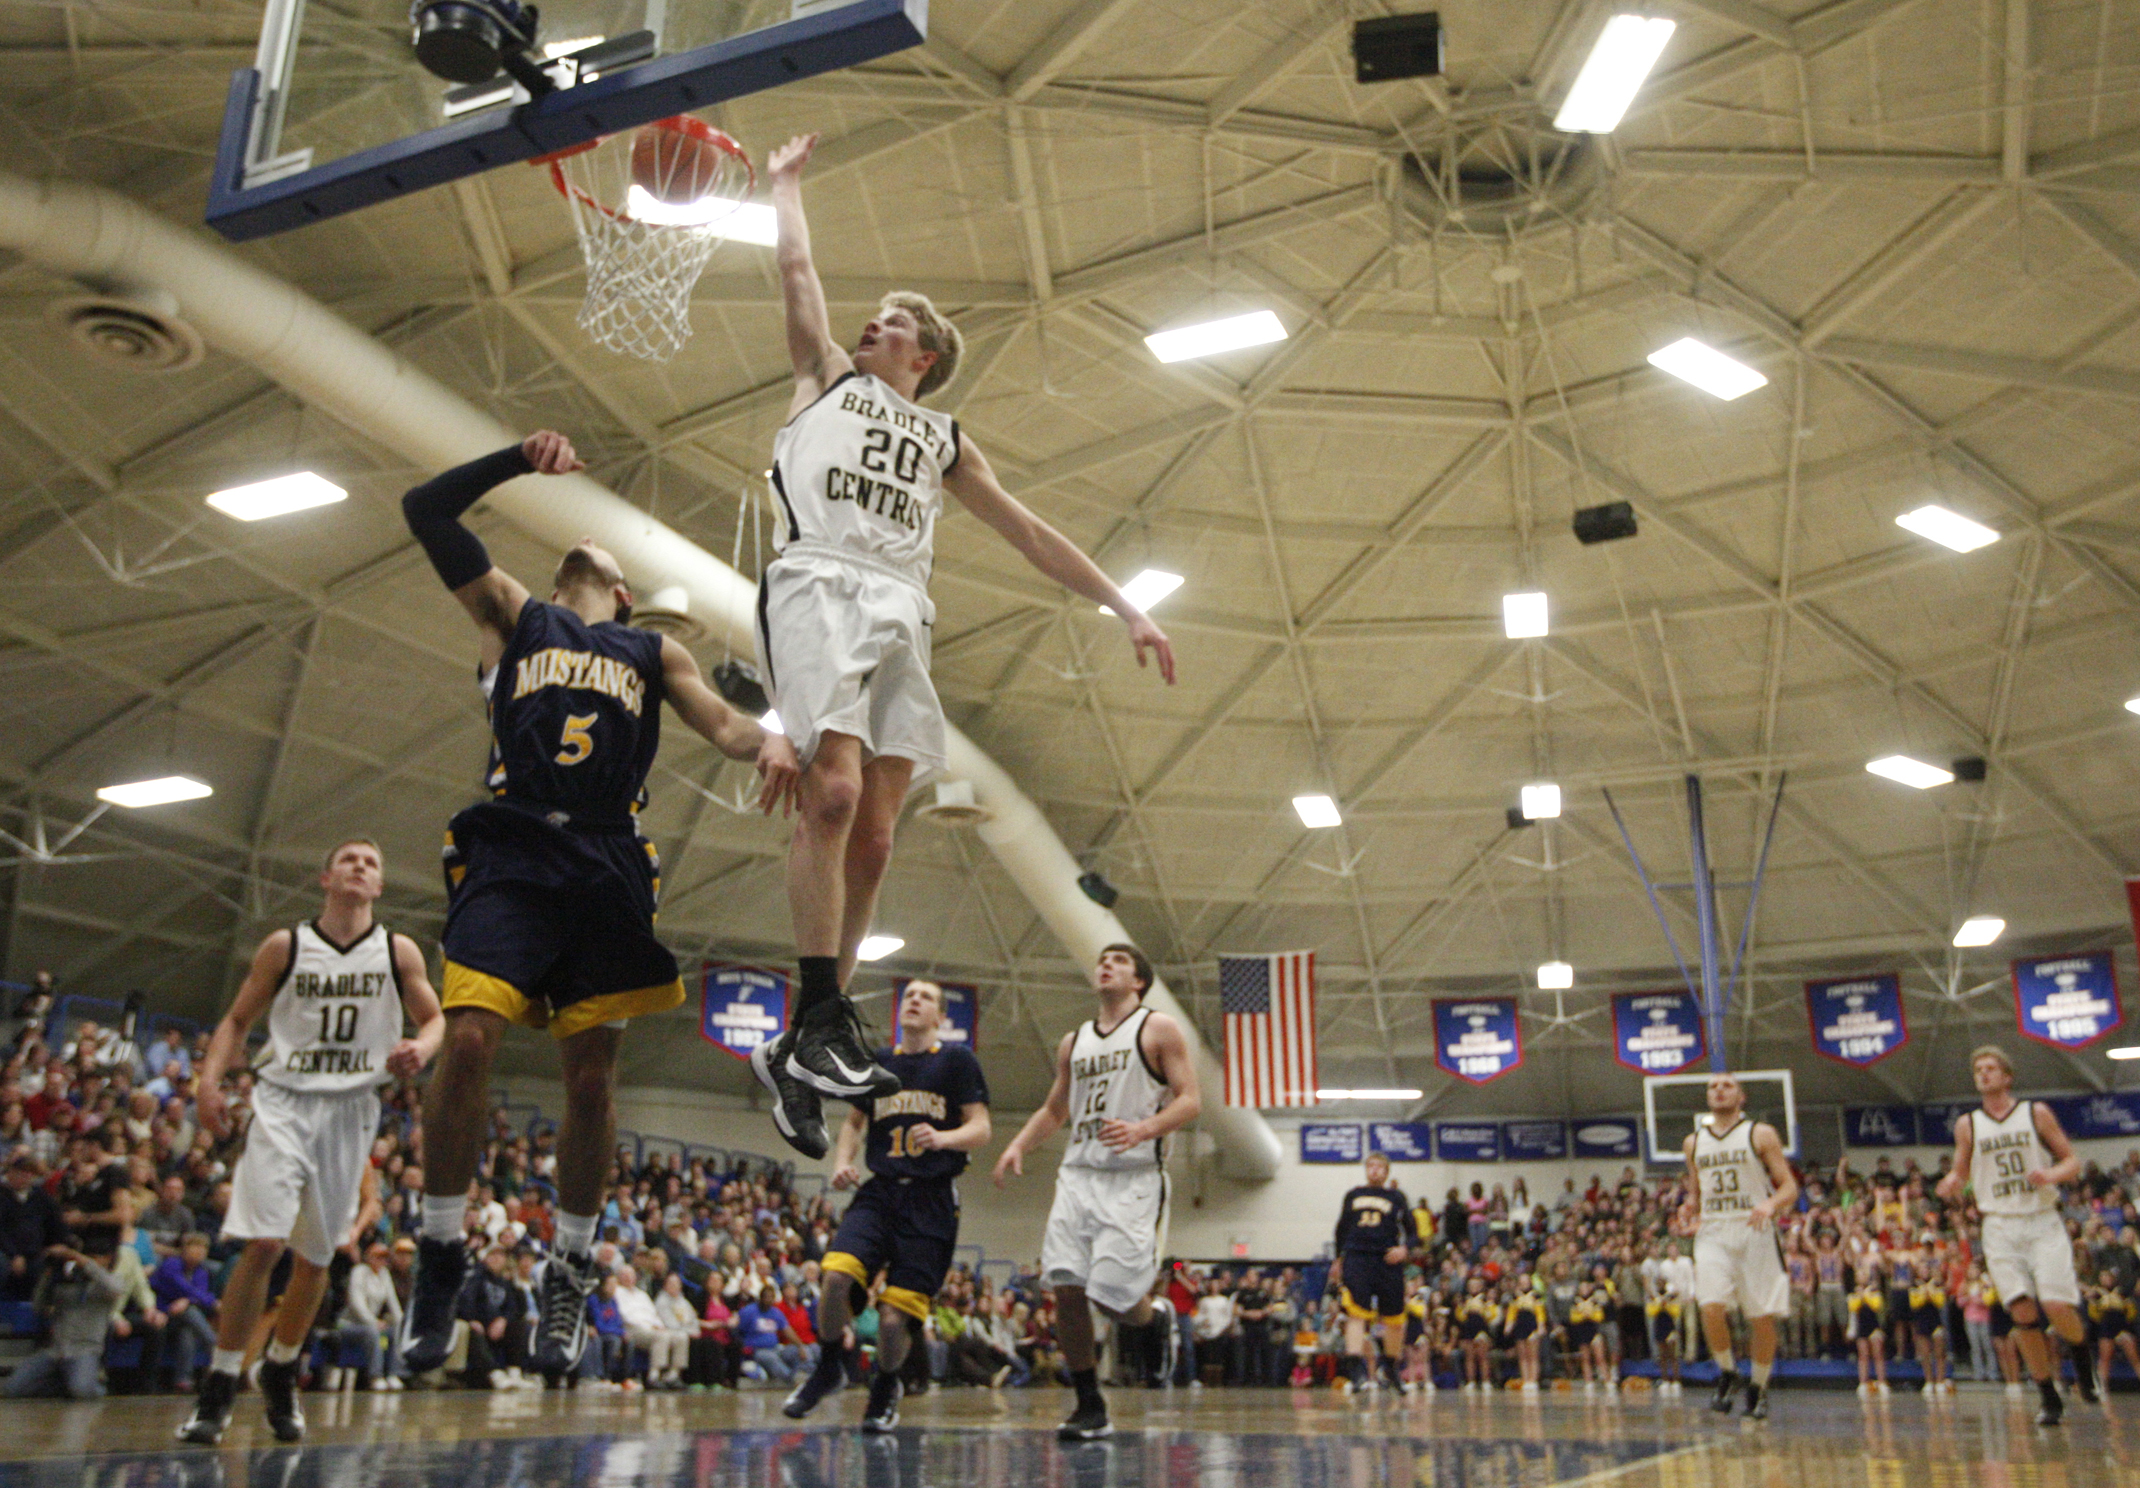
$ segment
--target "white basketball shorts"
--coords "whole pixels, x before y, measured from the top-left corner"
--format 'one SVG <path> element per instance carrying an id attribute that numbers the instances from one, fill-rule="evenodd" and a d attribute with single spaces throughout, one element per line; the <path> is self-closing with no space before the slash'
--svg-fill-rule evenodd
<path id="1" fill-rule="evenodd" d="M 1129 1312 L 1149 1293 L 1158 1273 L 1165 1228 L 1167 1179 L 1157 1167 L 1115 1170 L 1065 1166 L 1058 1169 L 1056 1193 L 1046 1228 L 1041 1255 L 1041 1279 L 1047 1286 L 1081 1286 L 1093 1302 L 1115 1313 Z"/>
<path id="2" fill-rule="evenodd" d="M 1774 1225 L 1758 1230 L 1747 1224 L 1734 1222 L 1725 1226 L 1710 1225 L 1697 1233 L 1694 1250 L 1696 1304 L 1735 1306 L 1747 1317 L 1784 1317 L 1789 1313 L 1789 1283 Z"/>
<path id="3" fill-rule="evenodd" d="M 2078 1306 L 2080 1297 L 2071 1241 L 2062 1218 L 2055 1210 L 2028 1215 L 1986 1214 L 1981 1221 L 1985 1266 L 2002 1302 L 2008 1304 L 2025 1296 L 2040 1302 Z"/>
<path id="4" fill-rule="evenodd" d="M 233 1174 L 230 1205 L 221 1233 L 231 1238 L 287 1240 L 295 1252 L 317 1266 L 327 1266 L 358 1214 L 363 1176 L 380 1115 L 380 1102 L 374 1090 L 303 1094 L 260 1080 L 253 1091 L 254 1115 L 247 1132 L 246 1145 Z"/>
<path id="5" fill-rule="evenodd" d="M 809 765 L 826 731 L 849 734 L 861 741 L 865 758 L 888 754 L 914 761 L 917 780 L 944 768 L 946 747 L 944 713 L 929 674 L 934 607 L 924 587 L 896 569 L 816 544 L 794 544 L 766 569 L 759 592 L 759 643 L 769 696 L 802 764 Z"/>

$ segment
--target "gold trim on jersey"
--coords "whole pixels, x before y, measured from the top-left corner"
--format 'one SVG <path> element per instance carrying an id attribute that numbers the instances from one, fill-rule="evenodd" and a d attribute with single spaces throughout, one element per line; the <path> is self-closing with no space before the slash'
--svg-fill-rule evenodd
<path id="1" fill-rule="evenodd" d="M 832 1251 L 825 1255 L 821 1264 L 823 1271 L 846 1276 L 866 1290 L 871 1280 L 869 1273 L 858 1258 L 846 1252 Z"/>
<path id="2" fill-rule="evenodd" d="M 679 1006 L 686 997 L 680 977 L 668 983 L 595 996 L 574 1003 L 552 1014 L 541 1001 L 530 998 L 504 979 L 447 960 L 440 999 L 443 1008 L 474 1007 L 492 1012 L 512 1022 L 536 1029 L 546 1029 L 560 1041 L 605 1023 L 663 1012 Z"/>
<path id="3" fill-rule="evenodd" d="M 682 1005 L 686 995 L 681 978 L 670 982 L 583 999 L 557 1011 L 548 1025 L 555 1038 L 563 1039 L 605 1023 L 664 1012 Z"/>
<path id="4" fill-rule="evenodd" d="M 881 1302 L 909 1315 L 919 1321 L 926 1321 L 930 1314 L 930 1299 L 916 1291 L 899 1287 L 887 1286 L 881 1295 Z"/>
<path id="5" fill-rule="evenodd" d="M 440 996 L 442 1009 L 449 1011 L 458 1007 L 472 1007 L 492 1012 L 509 1022 L 540 1030 L 550 1025 L 546 1006 L 527 997 L 505 980 L 449 960 L 445 961 Z"/>

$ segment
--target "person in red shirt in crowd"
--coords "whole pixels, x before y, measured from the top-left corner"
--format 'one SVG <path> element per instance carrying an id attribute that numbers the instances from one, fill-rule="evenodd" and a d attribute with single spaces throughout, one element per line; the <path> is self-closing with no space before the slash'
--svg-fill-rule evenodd
<path id="1" fill-rule="evenodd" d="M 790 1282 L 782 1288 L 778 1309 L 795 1335 L 797 1342 L 806 1350 L 806 1360 L 814 1364 L 815 1354 L 810 1352 L 818 1342 L 811 1310 L 802 1303 L 798 1286 Z"/>
<path id="2" fill-rule="evenodd" d="M 50 1125 L 52 1112 L 59 1106 L 72 1106 L 67 1097 L 69 1077 L 66 1067 L 56 1061 L 47 1067 L 44 1086 L 23 1102 L 24 1115 L 33 1130 L 44 1130 Z"/>

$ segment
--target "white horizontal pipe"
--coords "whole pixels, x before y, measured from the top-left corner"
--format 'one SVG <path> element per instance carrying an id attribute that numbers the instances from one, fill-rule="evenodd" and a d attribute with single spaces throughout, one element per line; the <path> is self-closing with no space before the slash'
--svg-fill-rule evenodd
<path id="1" fill-rule="evenodd" d="M 420 466 L 447 469 L 521 437 L 306 295 L 202 235 L 180 228 L 116 192 L 75 182 L 34 182 L 0 170 L 0 244 L 50 270 L 105 288 L 163 288 L 210 345 L 249 363 L 297 397 Z M 689 540 L 586 476 L 520 478 L 492 491 L 487 503 L 524 532 L 561 549 L 590 534 L 617 556 L 643 593 L 678 585 L 689 595 L 692 617 L 724 632 L 730 648 L 754 655 L 754 584 Z M 979 835 L 1074 959 L 1089 966 L 1106 943 L 1131 939 L 1119 921 L 1076 888 L 1079 867 L 1043 815 L 1006 772 L 957 729 L 947 727 L 950 774 L 973 782 L 978 802 L 994 814 Z M 1224 1106 L 1219 1066 L 1170 992 L 1159 983 L 1147 1000 L 1180 1020 L 1195 1051 L 1205 1094 L 1201 1128 L 1214 1135 L 1227 1172 L 1242 1179 L 1269 1179 L 1279 1168 L 1279 1140 L 1258 1112 Z"/>

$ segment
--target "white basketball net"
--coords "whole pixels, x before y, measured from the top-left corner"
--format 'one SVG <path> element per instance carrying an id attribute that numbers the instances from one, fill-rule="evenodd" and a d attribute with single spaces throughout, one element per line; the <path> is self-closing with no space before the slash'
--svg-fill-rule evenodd
<path id="1" fill-rule="evenodd" d="M 594 341 L 612 351 L 657 362 L 669 361 L 690 337 L 689 303 L 692 290 L 719 242 L 718 221 L 751 193 L 753 171 L 739 148 L 719 150 L 716 167 L 690 182 L 653 181 L 660 198 L 680 195 L 684 186 L 698 193 L 696 199 L 668 209 L 635 186 L 633 143 L 642 130 L 602 138 L 594 147 L 545 160 L 570 210 L 587 271 L 587 285 L 578 323 Z M 676 121 L 663 121 L 646 129 L 659 130 Z M 679 220 L 646 220 L 655 214 Z"/>

